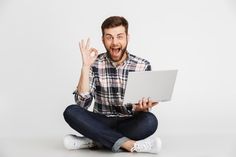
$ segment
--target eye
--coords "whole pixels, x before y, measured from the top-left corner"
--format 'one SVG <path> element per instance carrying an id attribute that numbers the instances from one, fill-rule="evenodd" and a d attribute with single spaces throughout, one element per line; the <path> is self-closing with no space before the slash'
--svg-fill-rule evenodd
<path id="1" fill-rule="evenodd" d="M 108 40 L 112 40 L 112 36 L 109 35 L 105 37 L 107 41 Z"/>
<path id="2" fill-rule="evenodd" d="M 120 40 L 124 38 L 124 36 L 120 35 L 116 38 L 118 38 Z"/>

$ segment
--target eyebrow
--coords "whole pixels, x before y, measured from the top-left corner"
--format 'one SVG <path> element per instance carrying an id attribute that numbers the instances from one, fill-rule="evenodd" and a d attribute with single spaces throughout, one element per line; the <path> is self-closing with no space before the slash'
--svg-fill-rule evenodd
<path id="1" fill-rule="evenodd" d="M 121 35 L 125 35 L 124 31 L 123 33 L 121 33 L 117 34 L 117 36 Z M 111 34 L 105 34 L 105 36 L 114 36 Z"/>

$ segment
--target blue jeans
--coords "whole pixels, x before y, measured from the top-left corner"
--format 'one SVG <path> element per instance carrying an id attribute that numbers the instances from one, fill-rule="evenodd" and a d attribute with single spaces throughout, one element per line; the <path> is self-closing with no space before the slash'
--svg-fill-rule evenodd
<path id="1" fill-rule="evenodd" d="M 83 108 L 78 105 L 70 105 L 65 109 L 64 114 L 65 121 L 75 130 L 86 137 L 91 139 L 95 142 L 100 144 L 109 149 L 115 152 L 120 151 L 120 148 L 123 143 L 129 140 L 140 140 L 148 137 L 156 131 L 158 124 L 157 117 L 156 119 L 155 115 L 149 112 L 139 112 L 131 117 L 108 117 L 104 115 L 92 112 L 89 111 Z"/>

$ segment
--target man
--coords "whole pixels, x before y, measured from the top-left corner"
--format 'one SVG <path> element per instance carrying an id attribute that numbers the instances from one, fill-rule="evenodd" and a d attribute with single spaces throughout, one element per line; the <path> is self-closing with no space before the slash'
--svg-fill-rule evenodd
<path id="1" fill-rule="evenodd" d="M 88 148 L 100 145 L 113 151 L 116 152 L 123 150 L 130 152 L 139 152 L 158 153 L 161 148 L 161 142 L 159 138 L 151 138 L 150 136 L 156 131 L 158 123 L 157 119 L 154 114 L 150 113 L 149 109 L 156 105 L 150 98 L 140 98 L 140 101 L 135 104 L 123 104 L 124 95 L 128 74 L 131 71 L 146 71 L 151 70 L 151 66 L 148 61 L 131 54 L 127 52 L 128 38 L 128 23 L 125 18 L 117 16 L 113 16 L 106 19 L 101 26 L 102 32 L 102 41 L 106 49 L 107 53 L 98 54 L 98 51 L 94 48 L 90 48 L 90 43 L 89 39 L 85 42 L 83 39 L 79 44 L 83 62 L 82 66 L 80 79 L 76 91 L 74 92 L 75 96 L 76 105 L 69 105 L 64 112 L 64 117 L 67 123 L 75 130 L 85 137 L 81 137 L 74 135 L 67 135 L 64 139 L 64 144 L 67 149 L 73 149 Z M 91 104 L 94 97 L 94 104 L 93 113 L 87 110 Z"/>

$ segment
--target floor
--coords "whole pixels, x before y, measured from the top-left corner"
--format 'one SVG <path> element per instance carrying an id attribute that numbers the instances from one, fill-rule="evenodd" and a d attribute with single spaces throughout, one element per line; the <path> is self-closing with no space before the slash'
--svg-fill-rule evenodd
<path id="1" fill-rule="evenodd" d="M 178 136 L 162 136 L 163 148 L 160 154 L 129 153 L 124 152 L 120 153 L 113 153 L 109 151 L 101 150 L 90 150 L 86 149 L 73 151 L 69 151 L 64 149 L 61 138 L 30 138 L 4 139 L 0 139 L 0 157 L 79 157 L 88 156 L 104 157 L 108 156 L 121 157 L 135 156 L 136 157 L 140 156 L 144 156 L 172 157 L 236 157 L 236 136 L 228 135 L 202 135 L 198 135 Z"/>

